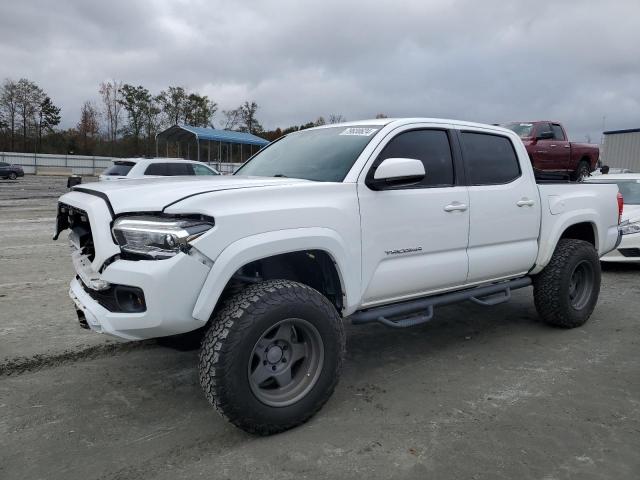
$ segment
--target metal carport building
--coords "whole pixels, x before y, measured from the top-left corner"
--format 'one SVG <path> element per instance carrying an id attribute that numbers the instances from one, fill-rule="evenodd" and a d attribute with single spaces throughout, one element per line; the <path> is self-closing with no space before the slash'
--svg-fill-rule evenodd
<path id="1" fill-rule="evenodd" d="M 604 138 L 603 151 L 601 157 L 602 163 L 614 168 L 624 168 L 629 169 L 633 172 L 640 172 L 640 128 L 632 128 L 634 129 L 616 130 L 607 131 L 603 132 Z"/>
<path id="2" fill-rule="evenodd" d="M 242 163 L 261 148 L 270 142 L 255 135 L 249 133 L 190 126 L 191 125 L 174 125 L 156 135 L 156 155 L 159 156 L 162 149 L 168 158 L 170 149 L 175 149 L 177 157 L 208 162 L 219 162 Z M 164 142 L 164 149 L 161 148 L 161 142 Z"/>

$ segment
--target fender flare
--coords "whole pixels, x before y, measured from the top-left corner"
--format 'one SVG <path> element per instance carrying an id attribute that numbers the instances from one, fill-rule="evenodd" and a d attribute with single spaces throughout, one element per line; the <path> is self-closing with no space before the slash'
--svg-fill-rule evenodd
<path id="1" fill-rule="evenodd" d="M 561 237 L 565 231 L 574 225 L 584 223 L 590 224 L 593 229 L 596 251 L 600 253 L 601 245 L 606 244 L 606 238 L 601 237 L 607 233 L 598 231 L 597 223 L 599 218 L 598 212 L 590 210 L 583 210 L 578 213 L 575 211 L 568 212 L 560 221 L 555 221 L 551 230 L 544 235 L 545 241 L 540 243 L 540 247 L 534 268 L 528 273 L 533 274 L 539 273 L 549 262 Z"/>
<path id="2" fill-rule="evenodd" d="M 348 314 L 357 303 L 357 292 L 360 279 L 360 258 L 354 259 L 349 256 L 346 244 L 336 231 L 327 228 L 315 227 L 306 228 L 280 230 L 253 235 L 236 241 L 227 246 L 214 261 L 213 265 L 205 281 L 195 304 L 193 312 L 193 317 L 205 323 L 209 320 L 223 290 L 234 273 L 243 266 L 251 262 L 276 255 L 305 250 L 321 250 L 327 253 L 334 261 L 345 297 L 345 313 Z"/>

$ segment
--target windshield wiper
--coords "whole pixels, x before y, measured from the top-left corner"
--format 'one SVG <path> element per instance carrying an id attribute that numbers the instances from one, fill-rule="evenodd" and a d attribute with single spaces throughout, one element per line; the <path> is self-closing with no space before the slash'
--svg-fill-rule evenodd
<path id="1" fill-rule="evenodd" d="M 273 176 L 273 177 L 284 178 L 289 178 L 286 175 L 282 174 L 276 174 L 274 175 Z"/>

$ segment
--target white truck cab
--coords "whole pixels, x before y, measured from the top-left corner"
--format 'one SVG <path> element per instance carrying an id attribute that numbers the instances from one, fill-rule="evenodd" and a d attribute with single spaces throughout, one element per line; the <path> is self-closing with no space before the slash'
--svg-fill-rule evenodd
<path id="1" fill-rule="evenodd" d="M 537 182 L 523 143 L 514 132 L 499 127 L 451 120 L 414 118 L 371 120 L 324 126 L 289 134 L 262 149 L 232 176 L 84 184 L 60 198 L 56 235 L 69 228 L 77 276 L 69 289 L 83 327 L 129 339 L 143 339 L 201 331 L 200 379 L 207 398 L 231 423 L 258 435 L 276 433 L 307 421 L 327 400 L 337 383 L 344 353 L 343 320 L 359 324 L 378 322 L 398 329 L 430 321 L 436 306 L 468 299 L 489 306 L 509 299 L 511 290 L 533 285 L 536 308 L 545 322 L 564 327 L 576 327 L 586 322 L 596 304 L 600 285 L 599 257 L 614 249 L 619 241 L 619 205 L 616 185 Z"/>

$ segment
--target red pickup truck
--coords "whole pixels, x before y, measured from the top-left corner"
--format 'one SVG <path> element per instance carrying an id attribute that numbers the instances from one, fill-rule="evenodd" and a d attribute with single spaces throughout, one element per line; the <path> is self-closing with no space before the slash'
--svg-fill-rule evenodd
<path id="1" fill-rule="evenodd" d="M 510 122 L 503 126 L 516 132 L 522 140 L 528 152 L 534 168 L 542 171 L 565 172 L 570 174 L 572 180 L 579 180 L 589 175 L 596 167 L 599 157 L 599 149 L 597 145 L 569 142 L 564 128 L 560 123 L 551 121 L 533 121 L 531 122 Z"/>

